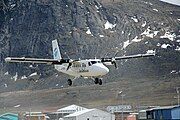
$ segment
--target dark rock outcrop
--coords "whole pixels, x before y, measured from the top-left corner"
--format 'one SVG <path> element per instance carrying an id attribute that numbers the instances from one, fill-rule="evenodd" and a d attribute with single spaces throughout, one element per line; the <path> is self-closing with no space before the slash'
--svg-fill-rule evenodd
<path id="1" fill-rule="evenodd" d="M 121 77 L 140 77 L 161 76 L 169 74 L 174 70 L 179 74 L 180 62 L 180 47 L 179 43 L 180 37 L 180 20 L 177 18 L 180 17 L 180 7 L 153 0 L 123 0 L 119 1 L 115 0 L 40 0 L 29 0 L 25 1 L 17 0 L 2 0 L 0 4 L 0 37 L 1 73 L 2 78 L 5 84 L 5 80 L 4 73 L 7 72 L 13 76 L 17 73 L 20 80 L 23 75 L 29 76 L 31 73 L 36 72 L 40 75 L 40 81 L 50 77 L 56 72 L 53 68 L 53 66 L 41 65 L 34 65 L 30 68 L 30 64 L 8 64 L 4 62 L 4 58 L 8 56 L 27 57 L 52 58 L 51 41 L 57 39 L 61 48 L 62 56 L 67 58 L 67 54 L 71 58 L 84 58 L 103 57 L 107 56 L 112 57 L 118 50 L 119 52 L 117 56 L 144 53 L 149 50 L 156 50 L 157 56 L 152 58 L 138 59 L 118 62 L 119 66 L 118 71 L 112 68 L 109 76 L 105 77 L 106 81 L 112 81 L 117 80 Z M 37 83 L 36 87 L 43 88 L 53 87 L 54 84 L 47 80 L 46 84 Z M 67 77 L 54 78 L 56 83 L 59 79 L 64 79 Z"/>

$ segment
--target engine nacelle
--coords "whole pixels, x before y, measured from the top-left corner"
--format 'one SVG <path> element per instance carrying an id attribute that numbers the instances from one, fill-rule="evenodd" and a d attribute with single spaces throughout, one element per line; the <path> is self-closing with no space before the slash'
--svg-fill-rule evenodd
<path id="1" fill-rule="evenodd" d="M 105 65 L 115 65 L 111 62 L 104 62 Z"/>

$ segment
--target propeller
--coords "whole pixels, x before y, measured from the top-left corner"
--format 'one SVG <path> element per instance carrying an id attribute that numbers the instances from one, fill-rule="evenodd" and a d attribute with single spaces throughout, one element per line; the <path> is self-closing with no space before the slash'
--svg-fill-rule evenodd
<path id="1" fill-rule="evenodd" d="M 120 51 L 116 51 L 116 54 L 115 52 L 114 57 L 110 58 L 102 58 L 101 60 L 103 63 L 104 61 L 106 65 L 106 61 L 108 63 L 111 63 L 111 65 L 114 65 L 117 70 L 118 68 L 116 61 L 116 56 L 119 52 Z"/>
<path id="2" fill-rule="evenodd" d="M 111 62 L 115 67 L 117 70 L 118 68 L 115 57 L 114 56 L 111 60 Z"/>
<path id="3" fill-rule="evenodd" d="M 67 68 L 66 71 L 72 66 L 72 63 L 69 63 Z"/>
<path id="4" fill-rule="evenodd" d="M 117 57 L 115 56 L 119 53 L 118 49 L 115 54 L 114 55 L 114 56 L 111 60 L 111 62 L 115 67 L 117 70 L 118 68 L 115 57 Z"/>
<path id="5" fill-rule="evenodd" d="M 66 71 L 71 67 L 73 62 L 75 61 L 71 59 L 70 58 L 68 66 L 66 70 Z"/>

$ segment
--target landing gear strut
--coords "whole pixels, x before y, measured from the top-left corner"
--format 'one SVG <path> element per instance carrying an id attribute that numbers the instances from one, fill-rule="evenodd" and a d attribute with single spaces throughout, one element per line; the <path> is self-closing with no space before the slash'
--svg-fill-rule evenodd
<path id="1" fill-rule="evenodd" d="M 69 86 L 73 85 L 72 84 L 72 80 L 71 79 L 67 79 L 69 80 L 67 81 Z"/>
<path id="2" fill-rule="evenodd" d="M 96 84 L 102 85 L 102 79 L 98 78 L 95 78 L 94 81 L 95 85 Z"/>

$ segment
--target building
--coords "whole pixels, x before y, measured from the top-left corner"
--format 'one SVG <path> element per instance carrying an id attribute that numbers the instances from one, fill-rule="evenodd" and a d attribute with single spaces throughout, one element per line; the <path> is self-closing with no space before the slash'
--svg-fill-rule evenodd
<path id="1" fill-rule="evenodd" d="M 59 109 L 55 112 L 47 113 L 47 116 L 50 117 L 51 120 L 57 120 L 64 117 L 65 116 L 66 116 L 75 112 L 81 111 L 84 110 L 88 109 L 80 106 L 75 105 L 72 105 Z"/>
<path id="2" fill-rule="evenodd" d="M 138 115 L 134 114 L 132 116 L 133 111 L 132 110 L 132 106 L 130 105 L 117 105 L 115 106 L 109 106 L 107 107 L 107 111 L 111 112 L 109 113 L 114 113 L 115 115 L 115 119 L 118 120 L 136 120 L 136 116 Z"/>
<path id="3" fill-rule="evenodd" d="M 44 114 L 40 112 L 26 112 L 24 116 L 25 120 L 47 120 L 47 116 Z"/>
<path id="4" fill-rule="evenodd" d="M 7 114 L 0 115 L 0 120 L 18 120 L 18 114 L 9 113 L 5 113 Z"/>
<path id="5" fill-rule="evenodd" d="M 87 109 L 88 108 L 86 108 L 79 106 L 75 105 L 72 105 L 65 107 L 57 110 L 57 112 L 64 113 L 72 113 L 80 111 Z"/>
<path id="6" fill-rule="evenodd" d="M 165 107 L 160 107 L 154 108 L 150 110 L 147 110 L 147 118 L 150 119 L 164 119 L 175 120 L 180 119 L 180 106 L 167 106 Z"/>
<path id="7" fill-rule="evenodd" d="M 115 116 L 115 119 L 118 120 L 128 120 L 129 119 L 136 120 L 136 115 L 134 114 L 135 115 L 130 114 L 134 112 L 132 111 L 123 111 L 123 114 L 122 111 L 120 112 L 121 111 L 117 112 L 114 112 Z"/>
<path id="8" fill-rule="evenodd" d="M 79 111 L 72 114 L 68 115 L 64 117 L 64 120 L 115 120 L 115 115 L 101 110 L 95 109 L 88 109 L 80 111 Z"/>
<path id="9" fill-rule="evenodd" d="M 165 119 L 168 120 L 180 120 L 180 106 L 167 106 L 163 107 L 158 107 L 154 108 L 141 111 L 140 111 L 139 115 L 139 119 L 142 120 L 150 119 L 153 120 Z"/>
<path id="10" fill-rule="evenodd" d="M 138 119 L 141 120 L 146 120 L 147 119 L 147 115 L 146 110 L 140 110 L 139 112 Z"/>

